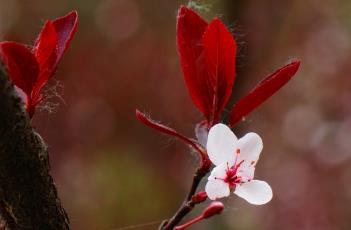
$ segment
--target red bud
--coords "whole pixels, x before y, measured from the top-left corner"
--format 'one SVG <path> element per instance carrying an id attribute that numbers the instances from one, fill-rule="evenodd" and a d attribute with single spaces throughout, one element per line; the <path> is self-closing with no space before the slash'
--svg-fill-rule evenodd
<path id="1" fill-rule="evenodd" d="M 195 203 L 197 204 L 200 203 L 204 202 L 207 198 L 207 195 L 205 191 L 202 191 L 198 193 L 194 195 L 193 195 L 191 200 Z"/>
<path id="2" fill-rule="evenodd" d="M 204 211 L 202 215 L 204 219 L 205 218 L 206 219 L 218 214 L 219 214 L 223 211 L 224 207 L 223 203 L 216 201 L 214 202 L 212 202 Z"/>

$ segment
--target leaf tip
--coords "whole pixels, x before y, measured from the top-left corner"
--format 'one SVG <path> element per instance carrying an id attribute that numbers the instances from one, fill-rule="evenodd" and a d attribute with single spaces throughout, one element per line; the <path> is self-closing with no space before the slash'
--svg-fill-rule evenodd
<path id="1" fill-rule="evenodd" d="M 184 5 L 181 5 L 178 11 L 177 17 L 177 21 L 182 20 L 180 19 L 184 19 L 188 17 L 193 18 L 193 17 L 198 18 L 202 18 L 199 15 L 190 8 Z"/>
<path id="2" fill-rule="evenodd" d="M 135 114 L 138 120 L 139 118 L 139 121 L 141 117 L 144 117 L 144 115 L 140 110 L 136 109 L 135 110 Z"/>
<path id="3" fill-rule="evenodd" d="M 295 59 L 295 58 L 291 60 L 285 65 L 286 66 L 281 69 L 284 70 L 288 73 L 289 73 L 290 76 L 293 77 L 299 69 L 301 64 L 301 61 L 299 59 Z"/>
<path id="4" fill-rule="evenodd" d="M 184 5 L 181 5 L 179 8 L 178 12 L 178 16 L 181 15 L 183 15 L 189 12 L 190 11 L 191 11 L 189 8 Z"/>
<path id="5" fill-rule="evenodd" d="M 142 123 L 146 125 L 147 125 L 153 122 L 150 118 L 147 117 L 144 113 L 137 109 L 135 109 L 135 115 L 138 120 Z"/>
<path id="6" fill-rule="evenodd" d="M 218 26 L 222 26 L 223 25 L 224 26 L 223 22 L 221 21 L 219 17 L 215 17 L 211 22 L 210 24 L 212 24 Z"/>
<path id="7" fill-rule="evenodd" d="M 70 11 L 67 15 L 63 16 L 63 18 L 67 18 L 71 19 L 75 22 L 79 21 L 78 20 L 78 14 L 77 10 L 72 10 L 74 11 Z"/>

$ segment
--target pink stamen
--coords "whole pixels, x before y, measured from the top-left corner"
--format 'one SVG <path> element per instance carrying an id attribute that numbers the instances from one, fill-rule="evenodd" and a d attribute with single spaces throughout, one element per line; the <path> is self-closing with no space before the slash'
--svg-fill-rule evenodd
<path id="1" fill-rule="evenodd" d="M 238 164 L 237 163 L 238 157 L 240 153 L 240 149 L 238 149 L 240 148 L 236 149 L 236 153 L 234 165 Z"/>
<path id="2" fill-rule="evenodd" d="M 223 178 L 214 177 L 215 180 L 219 180 L 223 181 L 228 184 L 231 188 L 235 187 L 236 185 L 241 183 L 242 181 L 242 177 L 238 176 L 237 173 L 241 165 L 243 164 L 244 160 L 241 160 L 238 164 L 238 157 L 240 153 L 240 149 L 239 148 L 234 152 L 236 153 L 234 165 L 231 167 L 229 167 L 229 162 L 227 162 L 226 176 L 227 177 Z M 256 163 L 254 161 L 250 163 L 252 164 Z"/>
<path id="3" fill-rule="evenodd" d="M 242 182 L 242 178 L 238 176 L 237 175 L 238 170 L 241 165 L 244 161 L 245 160 L 241 160 L 238 164 L 237 162 L 238 160 L 238 156 L 240 153 L 240 149 L 237 149 L 236 152 L 236 157 L 234 165 L 230 168 L 229 167 L 229 163 L 227 162 L 226 178 L 224 179 L 216 178 L 214 179 L 219 179 L 225 182 L 226 183 L 228 183 L 231 188 L 235 187 L 236 185 Z"/>

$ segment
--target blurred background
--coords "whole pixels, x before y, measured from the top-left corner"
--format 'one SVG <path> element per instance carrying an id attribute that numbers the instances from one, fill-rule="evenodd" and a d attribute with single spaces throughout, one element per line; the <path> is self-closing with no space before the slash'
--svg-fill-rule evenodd
<path id="1" fill-rule="evenodd" d="M 0 0 L 0 39 L 32 44 L 46 19 L 61 16 L 73 9 L 77 9 L 80 17 L 78 31 L 55 76 L 47 90 L 50 100 L 45 102 L 33 122 L 50 147 L 52 170 L 63 203 L 69 214 L 73 229 L 96 230 L 116 230 L 126 226 L 156 222 L 136 229 L 155 229 L 162 220 L 172 215 L 180 204 L 188 189 L 197 161 L 183 144 L 168 138 L 138 123 L 134 115 L 135 107 L 189 136 L 194 136 L 193 129 L 201 117 L 189 98 L 180 69 L 175 43 L 175 28 L 177 8 L 188 1 L 168 0 L 38 0 L 34 1 L 14 0 Z M 274 198 L 269 204 L 262 206 L 253 206 L 234 196 L 224 201 L 226 208 L 223 214 L 193 227 L 192 229 L 245 229 L 283 229 L 320 230 L 351 229 L 351 166 L 351 77 L 351 1 L 287 0 L 219 0 L 215 1 L 200 1 L 199 13 L 208 19 L 218 16 L 231 28 L 239 44 L 237 79 L 234 89 L 232 102 L 244 95 L 262 78 L 295 57 L 302 59 L 302 65 L 296 77 L 279 92 L 237 126 L 236 131 L 238 137 L 251 130 L 262 135 L 265 147 L 255 177 L 268 181 L 273 188 Z M 204 206 L 199 206 L 193 215 L 202 210 Z"/>

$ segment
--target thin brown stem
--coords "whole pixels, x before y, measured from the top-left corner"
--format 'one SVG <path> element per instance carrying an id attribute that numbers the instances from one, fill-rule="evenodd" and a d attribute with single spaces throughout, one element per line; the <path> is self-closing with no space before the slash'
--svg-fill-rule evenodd
<path id="1" fill-rule="evenodd" d="M 207 167 L 205 170 L 200 168 L 197 171 L 194 175 L 193 179 L 192 184 L 186 198 L 180 207 L 174 215 L 174 216 L 167 221 L 163 222 L 159 228 L 161 230 L 171 230 L 180 223 L 180 222 L 194 207 L 197 203 L 196 202 L 192 200 L 192 198 L 195 194 L 198 186 L 201 181 L 206 174 L 207 174 L 208 170 Z"/>

